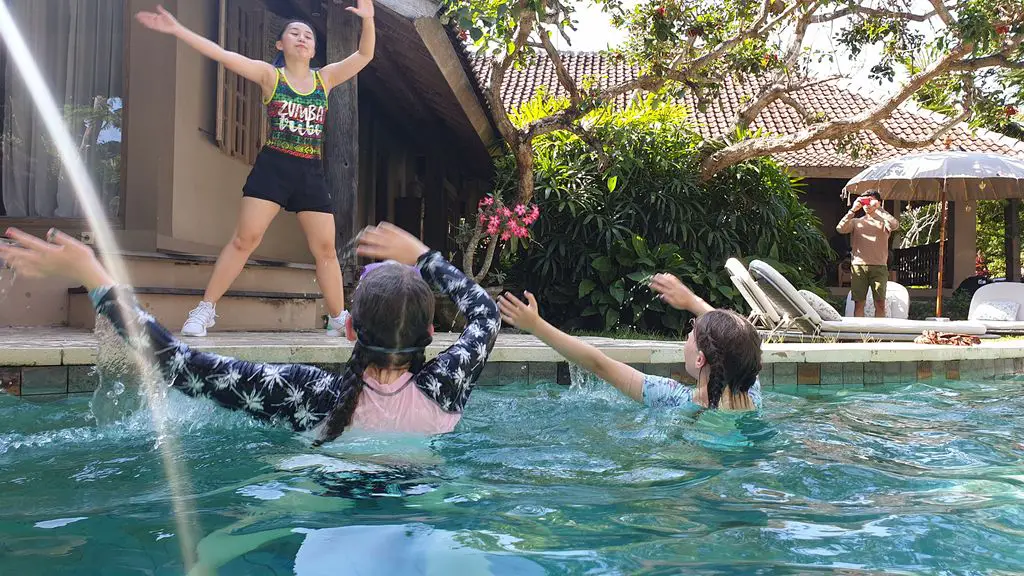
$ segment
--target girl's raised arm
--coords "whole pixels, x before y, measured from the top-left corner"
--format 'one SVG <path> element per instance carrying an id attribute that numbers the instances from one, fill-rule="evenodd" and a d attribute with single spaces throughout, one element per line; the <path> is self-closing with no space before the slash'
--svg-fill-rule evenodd
<path id="1" fill-rule="evenodd" d="M 556 328 L 540 317 L 536 300 L 531 293 L 525 292 L 528 303 L 524 303 L 514 296 L 508 293 L 503 294 L 497 302 L 503 321 L 535 336 L 572 363 L 576 364 L 612 385 L 631 398 L 639 402 L 643 402 L 643 390 L 644 374 L 624 363 L 611 358 L 595 347 Z"/>
<path id="2" fill-rule="evenodd" d="M 214 42 L 190 30 L 178 22 L 175 17 L 159 5 L 156 12 L 141 11 L 136 14 L 136 19 L 143 25 L 153 30 L 174 36 L 204 55 L 220 63 L 233 72 L 249 80 L 260 84 L 265 94 L 273 90 L 276 80 L 276 72 L 273 66 L 263 61 L 251 59 L 237 53 L 226 50 Z"/>
<path id="3" fill-rule="evenodd" d="M 346 82 L 367 66 L 374 57 L 375 43 L 374 8 L 372 0 L 357 0 L 357 7 L 347 7 L 346 10 L 362 18 L 362 28 L 358 50 L 340 62 L 331 63 L 321 69 L 320 74 L 327 90 Z"/>

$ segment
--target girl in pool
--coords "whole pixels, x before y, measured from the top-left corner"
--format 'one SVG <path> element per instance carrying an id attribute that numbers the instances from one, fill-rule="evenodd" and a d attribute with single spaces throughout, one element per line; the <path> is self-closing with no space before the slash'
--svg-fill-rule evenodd
<path id="1" fill-rule="evenodd" d="M 363 20 L 358 51 L 347 58 L 316 70 L 309 68 L 317 46 L 314 31 L 308 23 L 293 20 L 286 25 L 277 43 L 280 54 L 273 65 L 229 51 L 183 26 L 160 5 L 155 12 L 138 12 L 136 19 L 150 29 L 174 36 L 233 72 L 261 86 L 269 122 L 269 134 L 244 186 L 237 226 L 232 237 L 219 256 L 201 302 L 189 314 L 181 333 L 187 336 L 203 336 L 215 325 L 216 305 L 243 269 L 248 258 L 259 245 L 266 230 L 281 209 L 296 213 L 316 263 L 316 275 L 330 314 L 328 335 L 340 336 L 345 330 L 343 279 L 335 247 L 335 224 L 332 199 L 325 182 L 321 161 L 322 142 L 330 89 L 352 78 L 373 59 L 375 44 L 374 9 L 372 0 L 357 0 L 357 6 L 345 8 Z"/>
<path id="2" fill-rule="evenodd" d="M 689 403 L 712 409 L 747 411 L 759 409 L 761 405 L 761 390 L 757 377 L 761 367 L 760 337 L 751 323 L 733 311 L 715 309 L 697 296 L 675 276 L 668 274 L 657 274 L 650 285 L 665 302 L 677 309 L 691 311 L 697 318 L 684 346 L 685 369 L 697 381 L 696 387 L 685 386 L 671 379 L 645 374 L 624 363 L 612 359 L 596 348 L 555 328 L 539 316 L 537 303 L 533 295 L 526 291 L 527 304 L 508 293 L 501 295 L 498 305 L 504 321 L 536 336 L 568 360 L 591 372 L 635 400 L 651 406 L 678 406 Z"/>
<path id="3" fill-rule="evenodd" d="M 258 364 L 193 350 L 178 340 L 138 306 L 129 288 L 115 287 L 111 277 L 88 247 L 64 234 L 51 229 L 47 242 L 12 228 L 6 233 L 18 246 L 0 244 L 0 259 L 27 276 L 65 276 L 86 286 L 97 312 L 109 319 L 131 347 L 155 358 L 164 381 L 188 395 L 208 398 L 225 407 L 242 410 L 265 420 L 287 420 L 296 431 L 315 431 L 315 446 L 337 438 L 348 426 L 365 430 L 432 434 L 449 432 L 456 426 L 495 341 L 501 323 L 497 307 L 488 293 L 412 235 L 386 222 L 361 233 L 357 254 L 386 262 L 365 273 L 355 290 L 352 313 L 344 326 L 348 339 L 355 343 L 344 373 L 339 375 L 301 364 L 281 365 Z M 429 362 L 425 362 L 425 348 L 432 342 L 434 299 L 431 287 L 450 297 L 468 321 L 458 341 Z M 127 338 L 130 325 L 140 328 L 140 338 Z"/>

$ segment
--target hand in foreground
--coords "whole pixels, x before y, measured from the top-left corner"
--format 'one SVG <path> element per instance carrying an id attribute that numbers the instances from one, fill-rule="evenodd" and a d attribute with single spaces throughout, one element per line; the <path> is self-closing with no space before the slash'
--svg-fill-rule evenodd
<path id="1" fill-rule="evenodd" d="M 357 4 L 356 7 L 346 7 L 346 10 L 358 16 L 363 19 L 373 19 L 375 11 L 372 0 L 357 0 Z"/>
<path id="2" fill-rule="evenodd" d="M 510 293 L 505 293 L 500 296 L 497 303 L 503 321 L 519 329 L 533 334 L 542 321 L 536 299 L 529 291 L 524 292 L 528 304 L 524 303 Z"/>
<path id="3" fill-rule="evenodd" d="M 140 11 L 136 14 L 136 19 L 143 25 L 152 30 L 167 34 L 174 34 L 180 26 L 176 18 L 159 4 L 156 12 Z"/>
<path id="4" fill-rule="evenodd" d="M 665 273 L 655 275 L 652 279 L 650 286 L 652 290 L 659 294 L 661 299 L 674 308 L 681 310 L 695 311 L 707 306 L 693 291 L 674 275 Z"/>
<path id="5" fill-rule="evenodd" d="M 390 223 L 383 222 L 378 225 L 365 228 L 359 236 L 357 251 L 358 255 L 379 260 L 394 260 L 406 265 L 415 265 L 419 257 L 429 251 L 428 247 L 417 238 L 406 231 Z"/>
<path id="6" fill-rule="evenodd" d="M 18 245 L 0 244 L 0 259 L 4 260 L 10 267 L 27 277 L 43 278 L 48 277 L 64 277 L 81 282 L 89 289 L 102 285 L 113 283 L 91 249 L 77 240 L 52 228 L 47 236 L 49 241 L 42 240 L 15 228 L 9 228 L 6 233 L 7 238 L 15 241 Z"/>

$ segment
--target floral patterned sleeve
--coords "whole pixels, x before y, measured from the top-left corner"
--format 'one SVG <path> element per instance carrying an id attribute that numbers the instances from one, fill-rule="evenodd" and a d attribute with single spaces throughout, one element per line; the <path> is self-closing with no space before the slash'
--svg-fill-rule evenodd
<path id="1" fill-rule="evenodd" d="M 485 290 L 448 262 L 435 250 L 422 255 L 417 264 L 423 278 L 433 287 L 451 298 L 467 320 L 467 325 L 457 342 L 426 364 L 414 377 L 418 388 L 447 412 L 461 412 L 465 406 L 497 338 L 501 323 L 497 305 Z"/>
<path id="2" fill-rule="evenodd" d="M 320 423 L 337 403 L 341 377 L 314 367 L 299 364 L 277 365 L 254 363 L 194 350 L 173 336 L 149 314 L 142 309 L 129 289 L 118 287 L 101 287 L 89 293 L 97 313 L 107 318 L 132 350 L 143 352 L 157 361 L 152 368 L 159 371 L 156 377 L 190 396 L 209 398 L 224 407 L 243 410 L 263 420 L 287 419 L 295 430 L 307 430 Z M 138 330 L 134 338 L 130 334 L 129 326 Z M 117 302 L 125 304 L 126 318 Z"/>

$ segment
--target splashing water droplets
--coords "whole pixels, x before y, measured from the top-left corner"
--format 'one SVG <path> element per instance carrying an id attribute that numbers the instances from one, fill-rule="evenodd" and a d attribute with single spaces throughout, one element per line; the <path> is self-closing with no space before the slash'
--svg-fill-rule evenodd
<path id="1" fill-rule="evenodd" d="M 99 252 L 108 271 L 118 284 L 131 284 L 103 207 L 76 145 L 64 123 L 64 119 L 37 61 L 29 48 L 6 3 L 0 1 L 0 37 L 7 49 L 7 65 L 9 69 L 16 69 L 24 82 L 32 90 L 32 100 L 39 113 L 39 117 L 59 156 L 66 176 L 88 222 Z M 185 571 L 190 571 L 196 560 L 194 512 L 188 498 L 188 480 L 178 461 L 176 443 L 166 420 L 166 396 L 159 381 L 147 366 L 152 366 L 154 359 L 135 354 L 128 356 L 141 376 L 139 389 L 145 394 L 145 404 L 157 435 L 161 440 L 159 450 L 172 498 L 172 505 Z M 130 340 L 137 336 L 138 329 L 128 322 L 126 337 Z M 131 312 L 121 301 L 123 317 L 130 318 Z M 125 380 L 118 378 L 110 382 L 119 382 L 123 387 Z M 117 397 L 124 398 L 135 395 L 122 393 Z"/>

